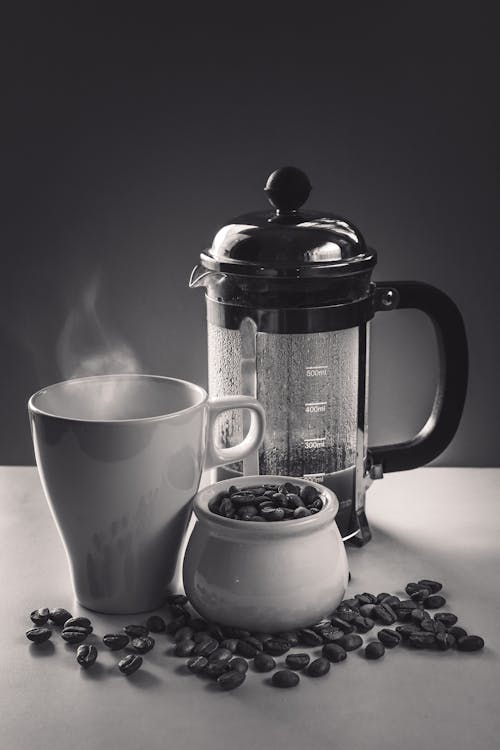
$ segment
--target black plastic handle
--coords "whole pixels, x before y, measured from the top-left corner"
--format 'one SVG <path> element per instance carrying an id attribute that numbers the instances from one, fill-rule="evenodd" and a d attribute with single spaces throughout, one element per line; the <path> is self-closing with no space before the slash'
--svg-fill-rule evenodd
<path id="1" fill-rule="evenodd" d="M 465 328 L 462 316 L 455 303 L 443 292 L 429 284 L 407 281 L 378 282 L 375 291 L 375 306 L 377 311 L 412 308 L 422 311 L 428 315 L 434 326 L 437 338 L 439 358 L 439 380 L 431 413 L 425 425 L 414 438 L 406 442 L 369 448 L 368 455 L 376 475 L 377 471 L 390 472 L 412 469 L 427 464 L 443 452 L 454 436 L 460 421 L 465 401 L 468 377 L 468 349 Z"/>

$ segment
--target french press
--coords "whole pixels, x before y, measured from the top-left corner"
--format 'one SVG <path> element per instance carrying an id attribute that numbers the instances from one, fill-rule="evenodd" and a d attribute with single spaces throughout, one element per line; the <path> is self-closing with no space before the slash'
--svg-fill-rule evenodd
<path id="1" fill-rule="evenodd" d="M 414 468 L 430 462 L 446 448 L 459 425 L 466 393 L 468 365 L 467 344 L 462 316 L 451 298 L 431 285 L 410 281 L 371 282 L 371 275 L 377 260 L 377 252 L 367 246 L 361 233 L 350 221 L 333 214 L 302 210 L 312 188 L 307 176 L 296 167 L 284 167 L 271 174 L 264 189 L 275 210 L 239 216 L 218 231 L 209 250 L 200 254 L 200 261 L 191 274 L 190 287 L 205 286 L 207 308 L 209 393 L 214 397 L 241 393 L 258 398 L 267 413 L 267 430 L 259 452 L 236 464 L 216 470 L 215 480 L 243 474 L 269 474 L 304 477 L 326 485 L 336 492 L 340 506 L 337 521 L 342 537 L 362 546 L 371 536 L 365 512 L 365 493 L 372 480 L 383 477 L 383 473 Z M 424 427 L 412 441 L 368 448 L 367 433 L 369 326 L 375 313 L 413 307 L 429 315 L 436 331 L 439 353 L 440 373 L 432 411 Z M 217 426 L 219 446 L 228 447 L 240 442 L 247 426 L 240 411 L 222 413 Z"/>

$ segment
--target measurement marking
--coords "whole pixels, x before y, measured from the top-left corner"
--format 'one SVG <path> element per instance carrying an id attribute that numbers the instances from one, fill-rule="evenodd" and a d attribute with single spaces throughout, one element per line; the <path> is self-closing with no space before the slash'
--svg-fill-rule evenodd
<path id="1" fill-rule="evenodd" d="M 312 474 L 302 475 L 305 480 L 313 481 L 321 483 L 323 483 L 325 475 L 324 473 L 320 473 L 316 474 Z"/>
<path id="2" fill-rule="evenodd" d="M 306 370 L 325 369 L 329 366 L 325 365 L 319 365 L 317 366 L 306 366 Z"/>
<path id="3" fill-rule="evenodd" d="M 326 413 L 327 403 L 328 402 L 324 401 L 322 402 L 308 402 L 304 404 L 306 414 L 311 414 Z"/>
<path id="4" fill-rule="evenodd" d="M 328 403 L 325 401 L 321 402 L 306 402 L 305 404 L 306 408 L 308 406 L 320 406 L 325 405 Z"/>
<path id="5" fill-rule="evenodd" d="M 304 439 L 305 449 L 311 449 L 316 448 L 325 447 L 326 437 L 320 437 L 316 438 L 308 438 Z"/>

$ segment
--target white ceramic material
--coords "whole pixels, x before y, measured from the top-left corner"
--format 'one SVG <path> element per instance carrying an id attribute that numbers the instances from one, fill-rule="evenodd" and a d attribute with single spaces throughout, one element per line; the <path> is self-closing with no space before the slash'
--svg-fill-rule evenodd
<path id="1" fill-rule="evenodd" d="M 270 476 L 247 476 L 221 481 L 202 490 L 193 499 L 193 509 L 197 519 L 186 549 L 183 568 L 184 588 L 192 604 L 203 617 L 218 623 L 258 631 L 277 632 L 313 624 L 332 612 L 344 597 L 348 579 L 348 568 L 345 550 L 335 519 L 339 503 L 334 493 L 323 486 L 297 478 Z M 316 515 L 286 521 L 259 523 L 224 518 L 211 512 L 208 505 L 217 495 L 231 486 L 242 487 L 286 482 L 298 485 L 314 485 L 324 498 L 324 508 Z"/>
<path id="2" fill-rule="evenodd" d="M 188 382 L 159 376 L 127 374 L 101 376 L 71 380 L 47 387 L 33 395 L 29 402 L 29 412 L 37 465 L 48 502 L 66 549 L 76 598 L 85 607 L 107 613 L 130 613 L 151 610 L 162 604 L 174 572 L 190 509 L 190 501 L 197 490 L 203 469 L 238 460 L 259 447 L 265 427 L 264 410 L 254 398 L 240 396 L 210 400 L 203 388 Z M 238 446 L 227 449 L 216 448 L 213 437 L 215 419 L 223 410 L 249 408 L 251 415 L 251 425 L 247 436 Z"/>

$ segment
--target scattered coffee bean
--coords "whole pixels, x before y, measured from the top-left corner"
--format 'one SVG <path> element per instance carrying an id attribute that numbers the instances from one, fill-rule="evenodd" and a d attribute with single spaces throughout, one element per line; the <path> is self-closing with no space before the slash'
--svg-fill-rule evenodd
<path id="1" fill-rule="evenodd" d="M 146 626 L 149 632 L 157 633 L 164 632 L 166 628 L 166 624 L 163 618 L 157 615 L 153 615 L 148 618 L 146 622 Z M 192 628 L 192 622 L 191 625 Z"/>
<path id="2" fill-rule="evenodd" d="M 430 614 L 425 610 L 416 608 L 416 609 L 411 610 L 410 616 L 410 620 L 420 625 L 424 620 L 428 620 L 432 619 Z"/>
<path id="3" fill-rule="evenodd" d="M 194 633 L 193 629 L 189 626 L 184 626 L 177 630 L 174 636 L 174 642 L 178 642 L 185 639 L 193 639 Z"/>
<path id="4" fill-rule="evenodd" d="M 349 630 L 344 631 L 337 628 L 328 629 L 323 631 L 322 635 L 324 643 L 336 643 L 345 635 L 355 631 L 354 630 L 353 626 L 349 626 Z"/>
<path id="5" fill-rule="evenodd" d="M 87 669 L 95 663 L 98 654 L 97 649 L 94 645 L 90 644 L 83 644 L 78 647 L 76 657 L 78 663 L 83 669 Z"/>
<path id="6" fill-rule="evenodd" d="M 259 650 L 260 651 L 264 650 L 263 649 L 263 645 L 261 641 L 253 636 L 250 636 L 246 639 L 245 639 L 248 644 L 253 646 Z"/>
<path id="7" fill-rule="evenodd" d="M 289 688 L 294 687 L 298 685 L 300 681 L 299 675 L 295 671 L 284 669 L 285 670 L 280 670 L 274 673 L 272 677 L 272 685 L 277 687 L 284 688 Z"/>
<path id="8" fill-rule="evenodd" d="M 212 653 L 219 647 L 219 642 L 214 639 L 209 640 L 204 640 L 195 644 L 193 651 L 194 655 L 200 655 L 208 657 Z M 180 641 L 177 645 L 179 646 L 186 641 Z"/>
<path id="9" fill-rule="evenodd" d="M 371 604 L 362 604 L 359 609 L 359 614 L 363 616 L 364 617 L 372 617 L 373 619 L 373 613 L 377 604 L 373 604 L 369 603 Z"/>
<path id="10" fill-rule="evenodd" d="M 308 666 L 310 659 L 309 654 L 305 653 L 295 653 L 293 654 L 289 654 L 286 658 L 286 663 L 287 667 L 293 670 L 301 670 Z"/>
<path id="11" fill-rule="evenodd" d="M 410 613 L 410 612 L 418 607 L 418 603 L 411 599 L 404 600 L 400 600 L 395 609 L 398 615 L 400 612 L 406 612 Z"/>
<path id="12" fill-rule="evenodd" d="M 372 618 L 385 625 L 390 625 L 395 623 L 397 619 L 397 615 L 390 605 L 385 602 L 374 606 Z"/>
<path id="13" fill-rule="evenodd" d="M 259 672 L 268 672 L 273 670 L 276 666 L 276 662 L 274 658 L 269 654 L 259 652 L 255 657 L 253 661 L 254 668 Z"/>
<path id="14" fill-rule="evenodd" d="M 351 624 L 358 615 L 353 611 L 354 615 L 350 622 L 346 621 L 343 617 L 332 616 L 331 621 L 333 628 L 339 629 L 345 633 L 349 633 L 354 631 L 354 626 Z"/>
<path id="15" fill-rule="evenodd" d="M 235 653 L 238 645 L 238 639 L 225 639 L 220 642 L 220 646 L 228 650 L 233 654 Z"/>
<path id="16" fill-rule="evenodd" d="M 372 603 L 369 599 L 362 602 L 359 601 L 358 598 L 349 598 L 351 599 L 346 599 L 341 602 L 337 609 L 338 615 L 344 619 L 347 619 L 346 614 L 348 614 L 349 610 L 356 610 L 357 614 L 362 603 Z"/>
<path id="17" fill-rule="evenodd" d="M 306 670 L 307 675 L 311 677 L 318 677 L 326 675 L 330 670 L 331 665 L 329 660 L 324 657 L 319 657 L 311 662 L 308 666 Z"/>
<path id="18" fill-rule="evenodd" d="M 425 588 L 419 588 L 412 592 L 411 597 L 415 602 L 422 602 L 428 598 L 430 594 L 431 593 L 429 589 Z"/>
<path id="19" fill-rule="evenodd" d="M 445 632 L 446 628 L 442 622 L 433 620 L 432 618 L 428 618 L 423 620 L 420 625 L 422 631 L 428 632 L 436 634 L 441 632 Z"/>
<path id="20" fill-rule="evenodd" d="M 184 617 L 186 620 L 186 624 L 190 619 L 190 615 L 183 605 L 173 604 L 169 605 L 169 609 L 170 613 L 173 618 Z"/>
<path id="21" fill-rule="evenodd" d="M 149 631 L 147 626 L 139 624 L 130 624 L 124 626 L 123 630 L 129 637 L 134 638 L 143 637 L 148 635 Z"/>
<path id="22" fill-rule="evenodd" d="M 408 639 L 409 644 L 414 647 L 419 649 L 431 647 L 435 642 L 435 634 L 433 633 L 419 631 L 421 632 L 414 632 L 409 634 Z"/>
<path id="23" fill-rule="evenodd" d="M 61 608 L 57 608 L 50 610 L 49 618 L 55 625 L 59 626 L 63 626 L 66 621 L 72 617 L 71 613 L 66 610 L 67 609 Z"/>
<path id="24" fill-rule="evenodd" d="M 290 644 L 287 640 L 278 638 L 273 638 L 268 640 L 264 644 L 264 651 L 274 656 L 280 656 L 290 650 Z"/>
<path id="25" fill-rule="evenodd" d="M 364 604 L 372 604 L 376 603 L 376 598 L 373 594 L 364 592 L 366 593 L 358 594 L 356 594 L 355 597 L 357 600 L 360 606 Z"/>
<path id="26" fill-rule="evenodd" d="M 208 659 L 209 663 L 221 664 L 225 664 L 231 660 L 233 656 L 233 652 L 225 648 L 219 647 L 209 655 Z"/>
<path id="27" fill-rule="evenodd" d="M 446 629 L 449 629 L 457 623 L 458 619 L 456 615 L 452 613 L 448 612 L 439 612 L 434 615 L 434 620 L 439 621 L 443 623 Z"/>
<path id="28" fill-rule="evenodd" d="M 439 632 L 435 634 L 435 640 L 436 644 L 440 650 L 447 650 L 455 647 L 457 642 L 453 635 L 449 633 L 443 632 Z"/>
<path id="29" fill-rule="evenodd" d="M 355 626 L 357 631 L 361 633 L 366 633 L 374 627 L 374 620 L 370 618 L 359 615 L 353 620 L 353 625 Z"/>
<path id="30" fill-rule="evenodd" d="M 454 625 L 450 628 L 449 628 L 448 632 L 455 638 L 457 642 L 462 638 L 463 638 L 468 635 L 466 630 L 459 626 Z"/>
<path id="31" fill-rule="evenodd" d="M 379 603 L 383 603 L 387 604 L 393 608 L 393 610 L 400 604 L 401 600 L 400 598 L 396 596 L 390 595 L 382 600 L 382 602 L 376 602 Z"/>
<path id="32" fill-rule="evenodd" d="M 431 580 L 427 579 L 422 579 L 418 581 L 419 585 L 426 588 L 433 594 L 439 592 L 442 588 L 442 584 L 436 581 Z"/>
<path id="33" fill-rule="evenodd" d="M 299 641 L 299 634 L 295 631 L 286 631 L 278 634 L 277 638 L 284 640 L 288 642 L 292 648 L 298 645 Z M 273 636 L 269 636 L 264 639 L 264 642 L 260 637 L 259 639 L 263 643 Z"/>
<path id="34" fill-rule="evenodd" d="M 30 618 L 35 625 L 42 626 L 48 621 L 50 613 L 48 608 L 40 608 L 42 609 L 37 609 L 31 612 Z"/>
<path id="35" fill-rule="evenodd" d="M 345 648 L 339 644 L 328 643 L 324 646 L 322 652 L 324 657 L 326 657 L 330 662 L 334 663 L 338 663 L 343 661 L 347 658 L 347 654 Z"/>
<path id="36" fill-rule="evenodd" d="M 368 644 L 365 649 L 365 657 L 370 660 L 380 659 L 385 653 L 385 647 L 382 641 L 376 640 L 378 641 L 373 641 Z"/>
<path id="37" fill-rule="evenodd" d="M 256 647 L 250 643 L 244 640 L 239 640 L 238 645 L 236 651 L 237 654 L 248 659 L 253 659 L 257 654 L 261 652 L 261 649 Z"/>
<path id="38" fill-rule="evenodd" d="M 121 659 L 118 663 L 118 667 L 121 672 L 127 676 L 131 675 L 138 670 L 141 666 L 143 662 L 142 657 L 138 655 L 134 654 L 130 654 Z"/>
<path id="39" fill-rule="evenodd" d="M 246 673 L 241 671 L 230 670 L 225 672 L 218 677 L 217 682 L 220 688 L 226 691 L 235 689 L 242 685 L 246 677 Z"/>
<path id="40" fill-rule="evenodd" d="M 203 672 L 208 665 L 208 659 L 202 656 L 193 656 L 188 659 L 186 663 L 187 668 L 193 673 L 196 674 Z"/>
<path id="41" fill-rule="evenodd" d="M 129 647 L 135 651 L 136 653 L 143 654 L 147 653 L 152 650 L 155 644 L 154 639 L 150 636 L 145 636 L 132 639 L 129 645 Z M 194 644 L 193 640 L 190 642 Z"/>
<path id="42" fill-rule="evenodd" d="M 400 634 L 403 640 L 407 641 L 412 633 L 420 632 L 420 628 L 415 624 L 411 623 L 407 623 L 407 624 L 396 626 L 395 630 Z"/>
<path id="43" fill-rule="evenodd" d="M 105 646 L 111 650 L 119 650 L 124 648 L 128 645 L 129 641 L 129 637 L 125 634 L 121 633 L 115 633 L 111 634 L 105 634 L 102 639 Z"/>
<path id="44" fill-rule="evenodd" d="M 26 637 L 32 642 L 38 645 L 45 642 L 51 638 L 52 632 L 51 628 L 39 627 L 32 628 L 26 631 Z"/>
<path id="45" fill-rule="evenodd" d="M 484 646 L 484 641 L 482 637 L 475 635 L 468 635 L 461 638 L 457 640 L 457 648 L 459 651 L 470 652 L 476 651 L 482 649 Z"/>
<path id="46" fill-rule="evenodd" d="M 385 599 L 389 598 L 391 595 L 385 592 L 383 592 L 378 594 L 377 594 L 375 603 L 378 604 L 382 603 Z"/>
<path id="47" fill-rule="evenodd" d="M 199 642 L 214 640 L 213 636 L 208 632 L 206 631 L 199 631 L 194 633 L 192 640 L 193 640 L 197 643 L 201 643 Z M 214 639 L 217 640 L 219 639 Z"/>
<path id="48" fill-rule="evenodd" d="M 85 617 L 74 617 L 67 620 L 64 625 L 64 629 L 74 627 L 79 627 L 83 628 L 87 630 L 87 634 L 91 634 L 93 632 L 93 628 L 89 619 Z"/>
<path id="49" fill-rule="evenodd" d="M 82 643 L 86 639 L 89 634 L 86 628 L 74 627 L 66 628 L 65 625 L 61 632 L 61 636 L 67 643 L 74 644 Z"/>
<path id="50" fill-rule="evenodd" d="M 313 647 L 323 645 L 323 638 L 319 634 L 315 632 L 311 629 L 302 629 L 299 633 L 299 640 L 302 644 Z"/>
<path id="51" fill-rule="evenodd" d="M 438 594 L 432 594 L 424 599 L 424 604 L 426 608 L 431 609 L 440 609 L 447 603 L 444 597 Z"/>
<path id="52" fill-rule="evenodd" d="M 252 637 L 250 631 L 240 628 L 229 626 L 224 626 L 222 638 L 234 638 L 242 640 L 246 640 L 247 638 Z M 215 635 L 212 636 L 218 640 L 222 640 Z"/>
<path id="53" fill-rule="evenodd" d="M 388 628 L 382 628 L 377 634 L 378 639 L 383 643 L 386 648 L 394 648 L 400 643 L 402 639 L 402 635 L 396 631 Z"/>
<path id="54" fill-rule="evenodd" d="M 212 678 L 212 679 L 216 679 L 226 672 L 230 671 L 230 668 L 227 662 L 221 663 L 213 663 L 209 662 L 204 671 L 205 675 Z"/>
<path id="55" fill-rule="evenodd" d="M 339 644 L 343 647 L 345 651 L 352 651 L 362 646 L 363 642 L 362 638 L 356 634 L 346 634 L 339 640 Z"/>
<path id="56" fill-rule="evenodd" d="M 174 651 L 175 656 L 184 657 L 188 656 L 194 653 L 198 656 L 199 654 L 195 650 L 196 645 L 194 641 L 190 639 L 184 639 L 177 642 Z"/>
<path id="57" fill-rule="evenodd" d="M 231 659 L 229 663 L 231 670 L 246 673 L 248 669 L 248 663 L 246 659 L 240 657 L 236 657 Z"/>
<path id="58" fill-rule="evenodd" d="M 234 635 L 234 631 L 231 635 L 227 630 L 223 631 L 219 625 L 215 624 L 209 624 L 208 631 L 213 639 L 220 641 L 226 638 L 239 638 L 240 636 Z M 241 632 L 247 632 L 246 630 Z"/>
<path id="59" fill-rule="evenodd" d="M 188 616 L 183 614 L 169 621 L 166 625 L 165 629 L 168 634 L 172 635 L 176 633 L 178 629 L 187 625 L 189 618 Z"/>

